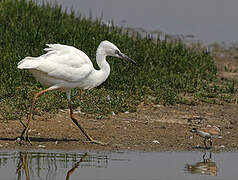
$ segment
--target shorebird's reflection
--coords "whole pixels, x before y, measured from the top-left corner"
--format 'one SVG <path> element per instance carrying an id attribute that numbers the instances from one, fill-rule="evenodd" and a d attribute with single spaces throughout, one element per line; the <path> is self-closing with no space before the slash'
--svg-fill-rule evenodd
<path id="1" fill-rule="evenodd" d="M 69 180 L 69 178 L 76 168 L 78 168 L 81 162 L 83 162 L 83 161 L 88 155 L 86 152 L 80 159 L 77 163 L 75 163 L 74 167 L 68 171 L 66 176 L 66 180 Z"/>
<path id="2" fill-rule="evenodd" d="M 211 153 L 210 151 L 208 157 L 206 153 L 206 151 L 203 155 L 203 161 L 199 162 L 198 162 L 195 164 L 194 165 L 186 164 L 186 167 L 185 167 L 187 171 L 193 174 L 202 174 L 214 176 L 217 176 L 217 170 L 218 172 L 217 168 L 216 163 L 211 160 Z"/>

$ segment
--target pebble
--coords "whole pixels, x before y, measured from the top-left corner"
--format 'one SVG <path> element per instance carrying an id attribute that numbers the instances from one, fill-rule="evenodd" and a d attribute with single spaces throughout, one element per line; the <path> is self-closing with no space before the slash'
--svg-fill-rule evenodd
<path id="1" fill-rule="evenodd" d="M 65 113 L 68 111 L 66 110 L 61 109 L 58 111 Z"/>
<path id="2" fill-rule="evenodd" d="M 39 148 L 45 148 L 47 146 L 43 145 L 38 145 Z"/>
<path id="3" fill-rule="evenodd" d="M 15 140 L 19 143 L 21 142 L 21 138 L 19 137 Z"/>
<path id="4" fill-rule="evenodd" d="M 161 143 L 157 140 L 153 140 L 153 143 L 157 144 Z"/>

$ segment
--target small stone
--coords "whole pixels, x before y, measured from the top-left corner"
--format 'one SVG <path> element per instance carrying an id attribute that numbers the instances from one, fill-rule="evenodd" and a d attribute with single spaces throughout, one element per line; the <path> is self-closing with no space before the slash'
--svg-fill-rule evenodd
<path id="1" fill-rule="evenodd" d="M 45 148 L 47 146 L 43 145 L 38 145 L 39 148 Z"/>
<path id="2" fill-rule="evenodd" d="M 66 110 L 61 109 L 58 111 L 65 113 L 68 111 Z"/>
<path id="3" fill-rule="evenodd" d="M 160 144 L 161 143 L 157 140 L 153 140 L 152 142 L 156 144 Z"/>
<path id="4" fill-rule="evenodd" d="M 15 140 L 19 143 L 21 143 L 21 138 L 19 137 Z"/>
<path id="5" fill-rule="evenodd" d="M 223 145 L 219 146 L 222 148 L 225 148 L 225 146 Z"/>

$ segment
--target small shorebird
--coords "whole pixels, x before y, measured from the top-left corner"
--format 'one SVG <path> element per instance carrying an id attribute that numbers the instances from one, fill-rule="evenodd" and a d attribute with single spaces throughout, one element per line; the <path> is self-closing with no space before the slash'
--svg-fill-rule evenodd
<path id="1" fill-rule="evenodd" d="M 204 138 L 204 142 L 205 148 L 208 148 L 206 144 L 206 141 L 209 140 L 210 142 L 210 146 L 209 148 L 213 147 L 212 146 L 212 138 L 216 138 L 221 137 L 221 128 L 218 126 L 219 127 L 215 126 L 207 125 L 206 127 L 198 128 L 200 129 L 194 128 L 190 131 L 193 133 L 195 133 Z"/>

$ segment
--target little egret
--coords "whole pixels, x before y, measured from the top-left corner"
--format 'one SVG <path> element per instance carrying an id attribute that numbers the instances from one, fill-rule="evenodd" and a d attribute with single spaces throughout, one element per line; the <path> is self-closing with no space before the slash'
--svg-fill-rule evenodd
<path id="1" fill-rule="evenodd" d="M 48 52 L 38 57 L 27 57 L 20 61 L 17 67 L 20 69 L 25 69 L 29 70 L 38 81 L 43 85 L 47 86 L 48 88 L 37 93 L 34 96 L 30 110 L 29 118 L 28 119 L 26 125 L 21 121 L 20 121 L 24 127 L 20 137 L 22 141 L 23 140 L 27 141 L 31 144 L 28 136 L 30 123 L 31 122 L 34 108 L 34 106 L 39 96 L 49 91 L 54 90 L 61 90 L 65 92 L 67 97 L 70 114 L 71 119 L 82 132 L 90 142 L 98 144 L 105 144 L 101 142 L 94 140 L 77 121 L 73 113 L 71 101 L 71 89 L 78 87 L 84 89 L 90 89 L 98 86 L 104 82 L 108 77 L 110 72 L 110 68 L 109 64 L 106 60 L 106 56 L 111 56 L 119 58 L 128 60 L 135 65 L 135 61 L 131 59 L 120 51 L 114 44 L 108 41 L 102 41 L 98 47 L 96 53 L 96 61 L 100 69 L 98 70 L 94 69 L 93 65 L 89 58 L 85 53 L 78 49 L 74 47 L 66 45 L 56 44 L 47 44 L 48 48 L 43 49 Z"/>

